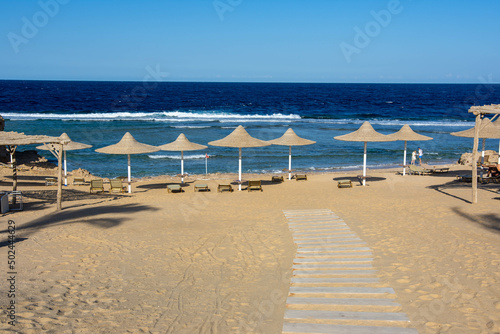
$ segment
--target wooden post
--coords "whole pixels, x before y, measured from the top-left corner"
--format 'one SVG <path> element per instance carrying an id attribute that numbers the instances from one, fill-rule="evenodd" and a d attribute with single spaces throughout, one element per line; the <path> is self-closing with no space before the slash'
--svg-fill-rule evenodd
<path id="1" fill-rule="evenodd" d="M 57 209 L 58 211 L 62 210 L 62 174 L 63 176 L 62 169 L 63 148 L 63 143 L 59 143 L 59 151 L 57 155 L 58 161 L 58 176 L 57 197 Z"/>
<path id="2" fill-rule="evenodd" d="M 18 182 L 17 175 L 17 165 L 16 160 L 15 153 L 17 146 L 10 146 L 9 151 L 11 160 L 11 164 L 13 171 L 13 191 L 17 191 L 17 180 Z"/>
<path id="3" fill-rule="evenodd" d="M 474 135 L 473 149 L 472 166 L 472 204 L 476 204 L 477 202 L 477 167 L 478 151 L 479 131 L 481 124 L 481 114 L 480 112 L 476 114 L 475 128 Z"/>
<path id="4" fill-rule="evenodd" d="M 17 174 L 17 165 L 16 160 L 15 153 L 17 146 L 9 146 L 9 151 L 11 160 L 11 164 L 13 171 L 13 191 L 17 191 L 17 185 L 18 181 Z M 13 196 L 12 202 L 14 206 L 16 203 L 16 196 Z"/>

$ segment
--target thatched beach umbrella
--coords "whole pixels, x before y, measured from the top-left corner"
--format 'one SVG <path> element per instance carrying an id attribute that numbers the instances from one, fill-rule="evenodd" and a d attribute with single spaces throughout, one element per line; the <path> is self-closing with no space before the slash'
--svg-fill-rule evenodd
<path id="1" fill-rule="evenodd" d="M 367 185 L 366 184 L 366 172 L 367 142 L 383 142 L 396 141 L 394 139 L 375 131 L 369 122 L 365 121 L 358 130 L 348 134 L 334 137 L 334 139 L 345 141 L 364 142 L 364 147 L 363 170 L 363 186 Z"/>
<path id="2" fill-rule="evenodd" d="M 243 127 L 244 126 L 239 125 L 232 133 L 225 137 L 219 140 L 209 142 L 208 144 L 213 146 L 226 147 L 233 147 L 239 149 L 239 189 L 241 192 L 242 173 L 241 169 L 242 163 L 242 148 L 257 147 L 262 147 L 271 145 L 269 142 L 258 139 L 251 136 L 248 133 Z"/>
<path id="3" fill-rule="evenodd" d="M 15 154 L 18 145 L 45 144 L 55 144 L 55 148 L 54 150 L 55 154 L 58 159 L 58 169 L 57 206 L 57 210 L 62 210 L 62 165 L 61 167 L 63 146 L 68 143 L 67 140 L 59 137 L 52 137 L 41 135 L 25 135 L 24 133 L 12 132 L 6 132 L 0 131 L 0 146 L 6 146 L 10 154 L 13 171 L 13 191 L 17 191 L 17 174 Z"/>
<path id="4" fill-rule="evenodd" d="M 408 124 L 405 124 L 400 130 L 392 134 L 390 134 L 387 136 L 396 140 L 400 140 L 404 141 L 404 148 L 403 171 L 403 176 L 405 175 L 406 167 L 407 144 L 407 141 L 421 141 L 432 140 L 433 138 L 423 135 L 417 134 L 419 133 L 414 132 Z"/>
<path id="5" fill-rule="evenodd" d="M 484 163 L 485 139 L 500 139 L 500 128 L 496 127 L 488 118 L 484 118 L 481 122 L 479 130 L 478 138 L 483 138 L 482 145 L 482 163 Z M 461 137 L 474 138 L 474 134 L 475 128 L 470 129 L 451 133 L 451 135 Z M 500 156 L 499 158 L 499 164 L 500 162 Z M 475 162 L 472 163 L 475 164 Z M 500 146 L 499 149 L 500 151 Z"/>
<path id="6" fill-rule="evenodd" d="M 165 151 L 181 151 L 181 182 L 184 183 L 184 157 L 183 152 L 188 151 L 201 150 L 207 148 L 207 146 L 199 144 L 194 143 L 188 140 L 186 136 L 182 132 L 175 141 L 170 143 L 159 146 L 159 149 Z"/>
<path id="7" fill-rule="evenodd" d="M 493 120 L 496 116 L 496 121 L 495 119 L 492 123 L 499 129 L 500 129 L 500 117 L 497 115 L 492 118 Z M 499 153 L 498 160 L 498 164 L 500 164 L 500 140 L 499 142 L 499 146 L 498 155 Z"/>
<path id="8" fill-rule="evenodd" d="M 63 133 L 59 138 L 69 141 L 68 144 L 63 145 L 64 159 L 64 179 L 65 177 L 64 185 L 67 186 L 67 164 L 66 151 L 86 149 L 92 147 L 92 145 L 85 144 L 77 142 L 72 141 L 69 136 L 65 133 Z M 39 146 L 38 145 L 37 149 L 45 150 L 49 150 L 50 152 L 54 154 L 55 144 L 47 144 Z"/>
<path id="9" fill-rule="evenodd" d="M 291 163 L 292 151 L 291 146 L 301 146 L 315 144 L 316 142 L 311 140 L 305 139 L 300 137 L 294 132 L 292 128 L 289 128 L 283 135 L 282 137 L 268 141 L 274 145 L 289 146 L 289 181 L 291 178 Z"/>
<path id="10" fill-rule="evenodd" d="M 117 144 L 115 144 L 94 150 L 99 153 L 114 154 L 126 154 L 128 157 L 128 193 L 131 193 L 131 175 L 130 154 L 140 154 L 156 152 L 160 150 L 158 147 L 141 143 L 135 140 L 135 139 L 128 131 Z"/>

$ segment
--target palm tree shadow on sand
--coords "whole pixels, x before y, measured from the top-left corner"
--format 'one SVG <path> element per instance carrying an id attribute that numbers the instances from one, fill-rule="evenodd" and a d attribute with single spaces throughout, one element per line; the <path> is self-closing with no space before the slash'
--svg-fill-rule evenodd
<path id="1" fill-rule="evenodd" d="M 82 223 L 87 224 L 101 228 L 107 229 L 115 227 L 127 221 L 132 220 L 131 215 L 138 212 L 149 211 L 156 211 L 160 209 L 147 205 L 137 204 L 127 204 L 117 205 L 115 204 L 111 206 L 100 206 L 90 205 L 80 208 L 72 208 L 61 211 L 54 212 L 29 222 L 16 227 L 16 231 L 21 232 L 17 241 L 22 241 L 32 234 L 45 228 L 69 224 Z M 4 247 L 9 244 L 6 239 L 0 242 L 0 247 Z M 0 233 L 5 234 L 7 240 L 8 233 L 8 229 L 3 229 Z"/>
<path id="2" fill-rule="evenodd" d="M 500 215 L 491 213 L 489 214 L 471 215 L 464 212 L 458 208 L 452 208 L 453 212 L 466 219 L 483 227 L 494 231 L 500 233 Z"/>

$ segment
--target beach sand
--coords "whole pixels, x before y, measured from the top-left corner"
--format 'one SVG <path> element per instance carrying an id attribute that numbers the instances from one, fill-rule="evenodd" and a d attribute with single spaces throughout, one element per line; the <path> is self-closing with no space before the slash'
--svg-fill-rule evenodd
<path id="1" fill-rule="evenodd" d="M 404 312 L 419 333 L 500 333 L 500 203 L 499 184 L 480 185 L 478 204 L 472 205 L 470 184 L 455 182 L 455 175 L 471 173 L 465 166 L 454 166 L 450 172 L 428 176 L 400 176 L 393 170 L 373 170 L 365 188 L 355 180 L 356 172 L 308 174 L 308 181 L 285 180 L 282 184 L 272 184 L 270 175 L 244 175 L 245 179 L 263 179 L 263 192 L 247 192 L 217 193 L 217 183 L 236 179 L 236 175 L 189 176 L 183 193 L 167 193 L 166 184 L 179 182 L 178 178 L 158 177 L 133 182 L 133 194 L 88 194 L 89 186 L 64 186 L 63 211 L 55 212 L 55 187 L 44 186 L 44 178 L 55 171 L 20 172 L 19 190 L 24 193 L 24 210 L 3 214 L 0 230 L 1 303 L 0 331 L 10 330 L 26 333 L 233 333 L 281 333 L 296 247 L 282 210 L 301 209 L 329 209 L 343 219 L 373 251 L 374 266 L 382 283 L 394 289 Z M 16 228 L 16 326 L 9 325 L 6 308 L 11 299 L 6 295 L 8 220 L 14 220 Z M 10 190 L 9 170 L 3 168 L 0 190 Z M 353 188 L 338 189 L 336 179 L 353 178 Z M 208 183 L 211 192 L 194 192 L 194 183 Z"/>

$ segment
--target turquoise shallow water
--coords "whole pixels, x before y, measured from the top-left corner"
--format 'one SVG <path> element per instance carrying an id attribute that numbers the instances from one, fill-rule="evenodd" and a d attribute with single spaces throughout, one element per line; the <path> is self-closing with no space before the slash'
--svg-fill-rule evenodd
<path id="1" fill-rule="evenodd" d="M 424 151 L 424 161 L 433 164 L 456 162 L 463 152 L 472 151 L 472 139 L 450 136 L 450 132 L 463 130 L 474 126 L 473 117 L 467 112 L 470 105 L 496 103 L 500 100 L 500 85 L 428 85 L 310 84 L 262 84 L 160 83 L 152 90 L 140 90 L 141 83 L 69 82 L 33 81 L 0 81 L 0 113 L 6 120 L 6 131 L 20 131 L 30 134 L 60 135 L 64 131 L 74 140 L 93 145 L 92 149 L 68 152 L 68 169 L 84 168 L 103 178 L 126 174 L 126 157 L 96 153 L 93 149 L 117 143 L 128 130 L 138 141 L 153 145 L 161 145 L 175 140 L 180 133 L 184 133 L 191 141 L 202 144 L 225 137 L 241 123 L 252 136 L 265 140 L 280 137 L 289 126 L 300 136 L 317 141 L 314 145 L 292 148 L 293 168 L 308 171 L 325 171 L 349 168 L 361 168 L 363 160 L 363 143 L 338 141 L 332 137 L 355 131 L 367 119 L 377 131 L 386 134 L 399 130 L 403 124 L 408 124 L 417 132 L 435 138 L 430 141 L 408 142 L 408 160 L 419 145 Z M 238 149 L 209 146 L 206 150 L 185 152 L 185 172 L 199 175 L 205 172 L 205 154 L 209 155 L 207 172 L 238 172 Z M 272 146 L 260 148 L 243 148 L 243 172 L 279 172 L 288 166 L 288 147 Z M 137 177 L 180 173 L 180 152 L 160 152 L 132 156 L 132 173 Z M 397 166 L 403 159 L 403 142 L 368 143 L 368 166 L 372 168 Z M 498 150 L 498 140 L 487 140 L 487 149 Z M 53 160 L 48 151 L 40 153 Z"/>

